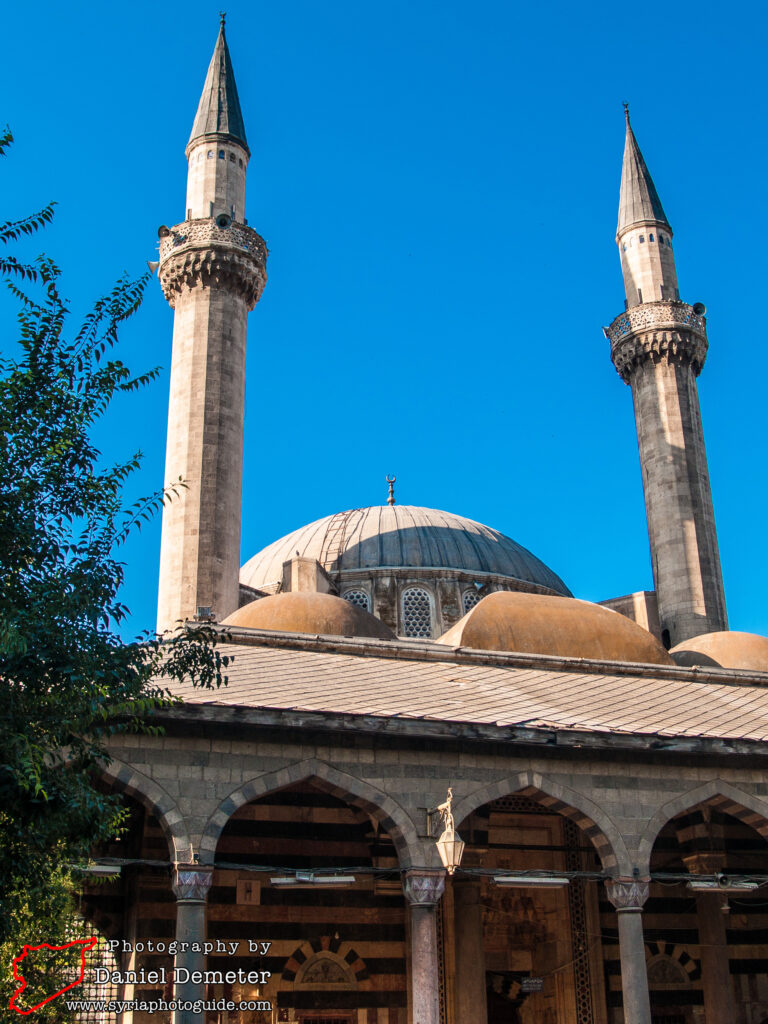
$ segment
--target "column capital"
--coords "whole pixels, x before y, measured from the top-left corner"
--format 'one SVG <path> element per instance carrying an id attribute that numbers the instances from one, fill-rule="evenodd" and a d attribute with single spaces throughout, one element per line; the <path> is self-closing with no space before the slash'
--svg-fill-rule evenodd
<path id="1" fill-rule="evenodd" d="M 174 869 L 173 888 L 177 901 L 194 902 L 205 902 L 212 883 L 213 867 L 197 865 L 176 864 Z"/>
<path id="2" fill-rule="evenodd" d="M 409 870 L 404 873 L 403 885 L 406 898 L 411 906 L 435 906 L 442 896 L 445 885 L 445 871 L 439 870 Z"/>
<path id="3" fill-rule="evenodd" d="M 640 913 L 649 895 L 649 879 L 621 879 L 606 880 L 605 884 L 608 898 L 618 913 L 629 912 Z"/>

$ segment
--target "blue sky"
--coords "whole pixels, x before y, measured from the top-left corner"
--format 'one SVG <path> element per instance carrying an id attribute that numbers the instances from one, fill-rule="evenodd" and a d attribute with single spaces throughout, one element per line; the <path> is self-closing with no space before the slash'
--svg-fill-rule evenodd
<path id="1" fill-rule="evenodd" d="M 499 528 L 532 550 L 562 576 L 577 596 L 597 600 L 652 586 L 631 396 L 613 369 L 601 328 L 622 311 L 623 289 L 614 238 L 624 131 L 622 100 L 630 101 L 635 131 L 674 231 L 681 298 L 707 304 L 711 352 L 699 384 L 731 628 L 768 633 L 763 579 L 766 571 L 764 346 L 766 14 L 757 3 L 565 4 L 391 0 L 389 4 L 230 1 L 227 33 L 251 147 L 246 216 L 270 245 L 268 289 L 249 321 L 243 561 L 277 537 L 335 510 L 384 503 L 387 473 L 396 473 L 399 502 L 447 509 Z M 75 313 L 80 313 L 124 271 L 138 275 L 156 252 L 157 226 L 184 218 L 185 147 L 217 32 L 219 4 L 137 1 L 130 5 L 38 3 L 5 7 L 1 121 L 11 124 L 17 142 L 1 167 L 4 220 L 21 215 L 54 198 L 59 202 L 55 223 L 31 244 L 58 260 Z M 160 381 L 112 409 L 97 440 L 110 460 L 141 448 L 145 462 L 129 496 L 150 492 L 163 482 L 172 314 L 154 280 L 141 311 L 122 335 L 122 357 L 137 371 L 161 364 Z M 131 633 L 154 625 L 160 521 L 126 546 Z M 0 296 L 4 348 L 13 333 L 13 306 Z"/>

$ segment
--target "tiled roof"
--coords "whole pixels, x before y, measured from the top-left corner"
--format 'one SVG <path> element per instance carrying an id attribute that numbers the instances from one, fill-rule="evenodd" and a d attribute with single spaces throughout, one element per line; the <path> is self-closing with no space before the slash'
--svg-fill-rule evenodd
<path id="1" fill-rule="evenodd" d="M 743 682 L 744 674 L 725 670 L 708 670 L 703 681 L 698 670 L 649 666 L 617 666 L 595 663 L 565 665 L 564 660 L 516 656 L 462 657 L 461 652 L 438 652 L 435 645 L 399 645 L 369 641 L 370 654 L 344 652 L 344 641 L 278 638 L 276 647 L 269 635 L 261 635 L 246 644 L 224 643 L 218 650 L 236 657 L 228 669 L 229 685 L 216 691 L 178 690 L 188 704 L 204 704 L 487 725 L 565 730 L 768 741 L 768 674 L 754 674 Z M 349 649 L 363 651 L 363 646 L 347 642 Z"/>

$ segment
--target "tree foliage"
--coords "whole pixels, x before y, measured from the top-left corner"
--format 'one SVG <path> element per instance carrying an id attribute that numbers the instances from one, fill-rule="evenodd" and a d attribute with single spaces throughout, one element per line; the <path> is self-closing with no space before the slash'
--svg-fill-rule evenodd
<path id="1" fill-rule="evenodd" d="M 89 846 L 119 831 L 122 812 L 117 798 L 104 792 L 96 779 L 108 758 L 105 745 L 110 736 L 121 731 L 153 731 L 152 713 L 173 703 L 166 686 L 183 679 L 208 688 L 221 685 L 227 660 L 216 649 L 217 634 L 209 627 L 187 628 L 166 639 L 147 634 L 125 643 L 117 632 L 128 614 L 118 595 L 125 575 L 119 549 L 131 532 L 156 513 L 170 494 L 161 490 L 128 507 L 123 497 L 124 485 L 140 466 L 140 452 L 115 465 L 104 466 L 92 434 L 116 395 L 140 389 L 155 377 L 157 370 L 135 376 L 114 353 L 120 326 L 137 311 L 149 278 L 122 279 L 98 301 L 80 326 L 72 332 L 68 307 L 59 290 L 60 271 L 46 256 L 26 263 L 0 250 L 0 270 L 19 303 L 18 328 L 0 359 L 0 906 L 0 942 L 33 901 L 45 906 L 46 883 L 55 864 L 73 863 L 87 856 Z M 54 208 L 50 205 L 30 218 L 0 225 L 0 243 L 5 246 L 49 222 Z M 8 131 L 0 137 L 0 154 L 12 139 Z"/>

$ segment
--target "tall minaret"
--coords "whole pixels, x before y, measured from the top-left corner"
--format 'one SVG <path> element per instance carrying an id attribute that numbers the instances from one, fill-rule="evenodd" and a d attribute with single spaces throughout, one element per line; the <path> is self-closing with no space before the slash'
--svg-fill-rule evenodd
<path id="1" fill-rule="evenodd" d="M 626 296 L 626 310 L 605 331 L 610 340 L 613 363 L 623 380 L 632 387 L 653 569 L 663 640 L 669 647 L 698 634 L 728 629 L 723 587 L 696 379 L 705 361 L 708 346 L 703 305 L 680 302 L 672 241 L 672 231 L 636 140 L 626 110 L 626 129 L 617 236 Z"/>
<path id="2" fill-rule="evenodd" d="M 166 459 L 166 482 L 184 481 L 177 498 L 166 504 L 163 512 L 157 631 L 173 628 L 180 620 L 194 617 L 202 606 L 221 619 L 238 608 L 246 331 L 247 315 L 261 296 L 266 280 L 266 248 L 263 240 L 244 220 L 246 169 L 250 155 L 222 18 L 221 26 L 186 151 L 188 166 L 186 220 L 171 229 L 161 228 L 159 275 L 165 297 L 175 310 Z"/>

